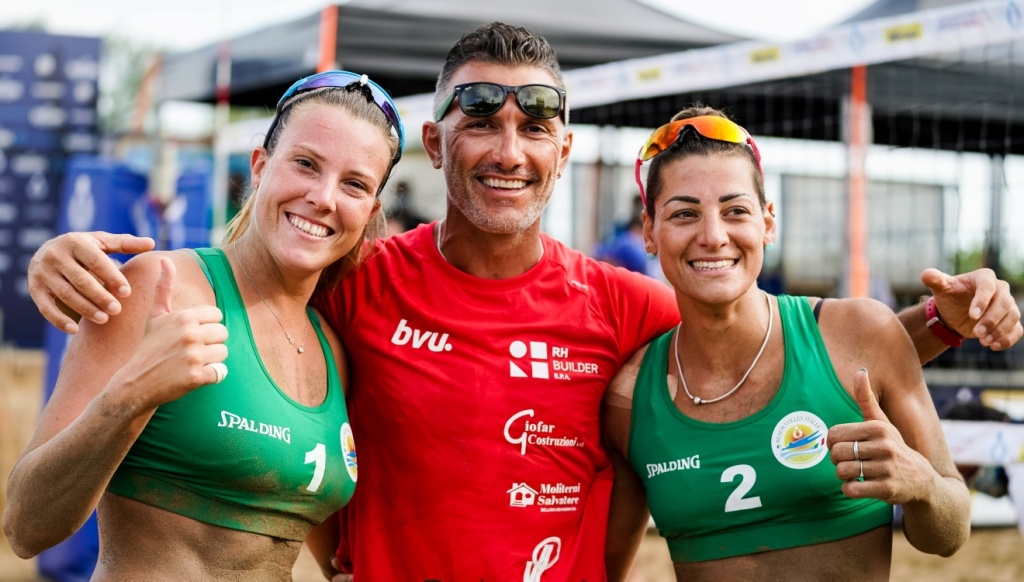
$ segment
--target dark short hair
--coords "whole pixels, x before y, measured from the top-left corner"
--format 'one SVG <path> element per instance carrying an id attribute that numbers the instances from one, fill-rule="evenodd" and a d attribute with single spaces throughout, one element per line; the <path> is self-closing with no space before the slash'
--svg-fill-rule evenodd
<path id="1" fill-rule="evenodd" d="M 654 204 L 663 186 L 662 172 L 665 164 L 690 156 L 709 156 L 715 154 L 736 154 L 750 160 L 754 185 L 761 207 L 765 208 L 767 204 L 763 177 L 758 162 L 749 146 L 704 138 L 692 131 L 686 131 L 668 148 L 660 153 L 651 160 L 647 176 L 646 189 L 647 195 L 646 210 L 649 216 L 654 216 Z M 671 118 L 670 122 L 702 116 L 714 116 L 729 118 L 723 111 L 697 103 L 682 110 Z"/>
<path id="2" fill-rule="evenodd" d="M 448 53 L 436 83 L 434 101 L 434 110 L 438 109 L 451 90 L 450 86 L 452 78 L 458 69 L 472 61 L 502 65 L 511 67 L 526 66 L 541 68 L 550 73 L 559 88 L 564 88 L 564 82 L 555 52 L 545 38 L 525 28 L 495 21 L 479 27 L 463 35 Z"/>

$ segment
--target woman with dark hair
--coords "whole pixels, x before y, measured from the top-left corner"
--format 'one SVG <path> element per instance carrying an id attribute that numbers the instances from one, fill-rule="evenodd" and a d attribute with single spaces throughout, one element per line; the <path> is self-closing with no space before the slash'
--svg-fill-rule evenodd
<path id="1" fill-rule="evenodd" d="M 682 323 L 641 349 L 614 379 L 604 406 L 604 435 L 617 472 L 609 531 L 609 575 L 620 580 L 628 569 L 650 512 L 668 544 L 679 580 L 887 580 L 889 572 L 894 504 L 903 504 L 906 538 L 921 551 L 949 556 L 965 543 L 970 531 L 970 496 L 952 461 L 910 337 L 891 310 L 875 300 L 772 296 L 757 288 L 765 247 L 776 239 L 775 207 L 765 197 L 758 147 L 748 133 L 715 109 L 700 107 L 685 110 L 655 132 L 638 156 L 637 177 L 642 163 L 650 161 L 645 200 L 644 237 L 648 252 L 658 255 L 666 277 L 674 288 Z"/>

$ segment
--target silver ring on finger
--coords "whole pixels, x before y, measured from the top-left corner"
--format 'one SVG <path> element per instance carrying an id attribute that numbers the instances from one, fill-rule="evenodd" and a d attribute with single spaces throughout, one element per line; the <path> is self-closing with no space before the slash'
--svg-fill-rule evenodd
<path id="1" fill-rule="evenodd" d="M 859 454 L 859 441 L 854 441 L 853 446 L 853 452 L 854 460 L 860 461 L 861 460 Z"/>
<path id="2" fill-rule="evenodd" d="M 864 473 L 863 468 L 864 464 L 862 460 L 858 459 L 859 467 L 859 475 L 858 479 L 863 481 L 864 477 Z"/>

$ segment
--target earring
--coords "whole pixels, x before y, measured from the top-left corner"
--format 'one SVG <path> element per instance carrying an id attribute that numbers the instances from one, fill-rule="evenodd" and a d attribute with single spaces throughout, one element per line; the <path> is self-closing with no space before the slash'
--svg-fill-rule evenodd
<path id="1" fill-rule="evenodd" d="M 657 254 L 655 253 L 648 252 L 647 254 L 647 258 L 649 261 L 653 261 L 657 259 Z"/>
<path id="2" fill-rule="evenodd" d="M 774 243 L 772 242 L 768 242 L 764 247 L 764 251 L 767 252 L 773 249 L 774 247 Z"/>

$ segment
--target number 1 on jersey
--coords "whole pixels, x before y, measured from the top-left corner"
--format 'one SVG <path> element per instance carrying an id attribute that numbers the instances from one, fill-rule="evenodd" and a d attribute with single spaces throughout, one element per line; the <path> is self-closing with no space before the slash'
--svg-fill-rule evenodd
<path id="1" fill-rule="evenodd" d="M 326 461 L 326 449 L 324 444 L 318 443 L 313 449 L 305 453 L 305 464 L 315 463 L 313 477 L 310 483 L 306 488 L 309 492 L 316 492 L 319 488 L 324 477 Z"/>

